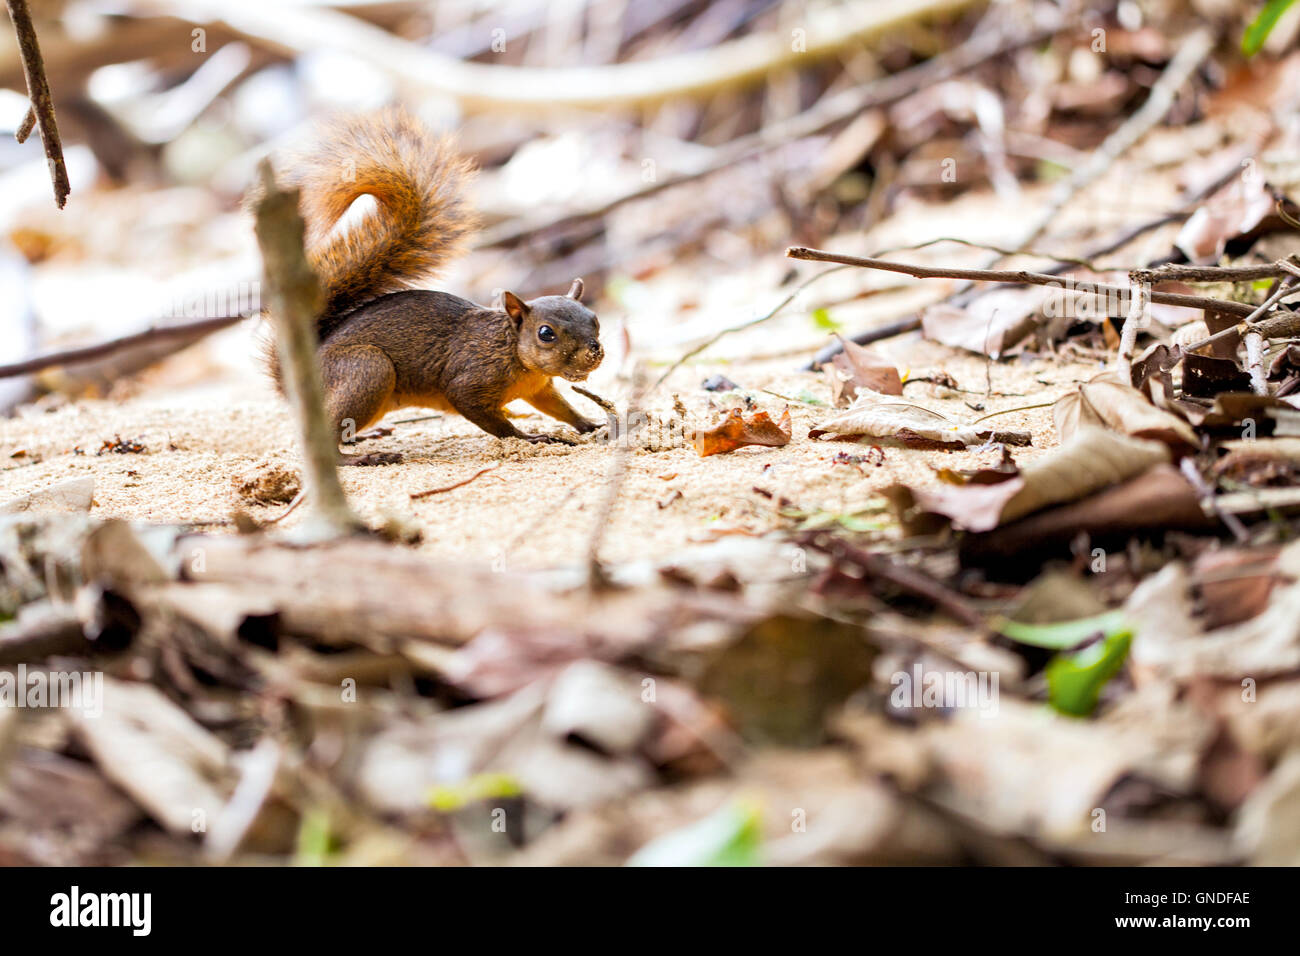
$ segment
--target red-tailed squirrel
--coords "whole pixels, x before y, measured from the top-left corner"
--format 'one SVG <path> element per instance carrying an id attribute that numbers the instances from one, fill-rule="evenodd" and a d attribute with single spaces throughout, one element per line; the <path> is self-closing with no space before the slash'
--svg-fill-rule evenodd
<path id="1" fill-rule="evenodd" d="M 478 224 L 465 196 L 472 169 L 447 138 L 435 136 L 403 111 L 389 110 L 376 116 L 340 118 L 325 129 L 317 147 L 284 168 L 285 179 L 301 189 L 301 208 L 307 227 L 308 257 L 322 281 L 325 306 L 316 321 L 327 414 L 338 436 L 362 431 L 391 410 L 414 405 L 457 412 L 493 436 L 538 442 L 562 440 L 550 436 L 521 434 L 507 418 L 502 407 L 516 398 L 586 434 L 598 427 L 570 406 L 554 387 L 552 377 L 581 381 L 603 360 L 597 316 L 579 302 L 583 282 L 576 280 L 566 296 L 543 296 L 527 302 L 508 290 L 501 295 L 504 310 L 489 309 L 444 292 L 410 290 L 409 285 L 434 273 L 460 249 Z M 344 232 L 333 228 L 357 198 L 369 194 L 379 209 Z M 341 456 L 344 464 L 376 464 L 401 459 L 393 455 Z M 280 383 L 273 348 L 267 352 L 272 375 Z"/>

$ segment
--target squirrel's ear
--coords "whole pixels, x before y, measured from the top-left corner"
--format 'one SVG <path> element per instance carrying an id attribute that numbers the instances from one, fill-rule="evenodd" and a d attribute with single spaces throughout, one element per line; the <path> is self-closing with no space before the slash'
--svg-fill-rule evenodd
<path id="1" fill-rule="evenodd" d="M 580 300 L 584 289 L 583 280 L 580 278 L 575 278 L 570 289 L 566 295 L 570 298 L 576 300 Z"/>
<path id="2" fill-rule="evenodd" d="M 528 312 L 528 305 L 511 291 L 503 291 L 502 296 L 502 302 L 505 310 L 517 327 L 521 325 Z"/>

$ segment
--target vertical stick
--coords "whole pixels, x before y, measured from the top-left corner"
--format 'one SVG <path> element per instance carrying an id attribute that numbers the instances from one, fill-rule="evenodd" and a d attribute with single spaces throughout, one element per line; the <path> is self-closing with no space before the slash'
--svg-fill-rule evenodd
<path id="1" fill-rule="evenodd" d="M 1146 276 L 1134 273 L 1130 278 L 1130 305 L 1121 334 L 1121 339 L 1118 351 L 1118 368 L 1125 384 L 1132 384 L 1132 374 L 1131 367 L 1138 331 L 1147 325 L 1148 311 L 1150 300 L 1150 283 Z"/>
<path id="2" fill-rule="evenodd" d="M 286 392 L 293 406 L 299 427 L 305 467 L 306 495 L 311 511 L 300 532 L 309 540 L 320 540 L 347 534 L 361 526 L 349 506 L 337 476 L 337 439 L 325 417 L 323 388 L 317 363 L 315 321 L 324 301 L 318 279 L 308 262 L 304 250 L 304 222 L 299 210 L 299 193 L 297 189 L 280 190 L 269 162 L 264 159 L 259 168 L 261 191 L 255 206 L 255 228 L 264 263 L 263 287 L 276 333 L 277 350 Z"/>
<path id="3" fill-rule="evenodd" d="M 1265 396 L 1269 394 L 1267 379 L 1263 366 L 1264 362 L 1264 338 L 1258 331 L 1251 331 L 1244 334 L 1244 341 L 1246 356 L 1246 367 L 1251 379 L 1251 387 L 1254 394 Z"/>
<path id="4" fill-rule="evenodd" d="M 30 114 L 35 118 L 49 166 L 57 206 L 61 209 L 65 206 L 70 188 L 49 85 L 33 22 L 28 7 L 28 0 L 7 0 L 7 7 L 16 32 L 31 107 Z M 25 118 L 22 125 L 26 132 L 18 137 L 21 143 L 31 131 Z"/>

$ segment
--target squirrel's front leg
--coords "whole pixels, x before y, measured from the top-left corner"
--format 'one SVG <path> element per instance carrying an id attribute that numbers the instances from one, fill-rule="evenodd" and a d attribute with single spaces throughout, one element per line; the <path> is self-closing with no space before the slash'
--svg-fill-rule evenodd
<path id="1" fill-rule="evenodd" d="M 572 426 L 580 433 L 585 434 L 596 430 L 601 426 L 588 420 L 569 404 L 554 386 L 553 382 L 548 381 L 542 389 L 525 399 L 532 406 L 543 413 Z"/>
<path id="2" fill-rule="evenodd" d="M 571 444 L 564 439 L 548 435 L 534 435 L 521 432 L 508 420 L 501 408 L 489 408 L 470 406 L 454 405 L 461 415 L 486 432 L 498 438 L 517 438 L 533 443 L 552 443 Z"/>
<path id="3" fill-rule="evenodd" d="M 534 443 L 554 442 L 568 444 L 565 440 L 546 435 L 532 435 L 520 432 L 507 418 L 498 398 L 472 390 L 463 390 L 453 387 L 446 391 L 446 397 L 459 414 L 489 434 L 499 438 L 517 438 Z"/>

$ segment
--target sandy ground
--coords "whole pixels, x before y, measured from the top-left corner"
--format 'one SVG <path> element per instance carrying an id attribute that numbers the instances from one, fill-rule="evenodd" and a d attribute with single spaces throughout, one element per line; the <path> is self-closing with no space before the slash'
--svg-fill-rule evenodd
<path id="1" fill-rule="evenodd" d="M 262 521 L 278 515 L 285 506 L 252 503 L 237 490 L 242 480 L 260 470 L 298 470 L 291 416 L 252 363 L 210 367 L 204 351 L 221 347 L 220 336 L 173 358 L 130 388 L 130 397 L 30 405 L 0 424 L 0 501 L 87 475 L 95 477 L 93 515 L 159 522 L 220 522 L 233 531 L 232 514 L 239 509 Z M 402 464 L 341 470 L 344 487 L 361 517 L 374 526 L 396 517 L 421 533 L 420 549 L 443 558 L 492 563 L 499 568 L 563 566 L 584 560 L 615 455 L 601 431 L 572 447 L 493 439 L 459 417 L 406 408 L 382 421 L 393 433 L 362 443 L 356 450 L 401 452 Z M 809 429 L 834 411 L 830 407 L 790 402 L 794 439 L 783 448 L 750 448 L 705 458 L 661 432 L 654 447 L 636 447 L 602 547 L 606 560 L 662 559 L 687 547 L 740 531 L 758 534 L 791 523 L 778 514 L 775 499 L 784 496 L 801 510 L 844 513 L 867 505 L 876 491 L 894 482 L 932 483 L 934 467 L 967 468 L 994 464 L 1000 453 L 990 448 L 953 453 L 887 448 L 881 465 L 833 463 L 838 452 L 863 453 L 863 446 L 808 439 Z M 1098 371 L 1095 367 L 1040 360 L 987 364 L 982 358 L 910 337 L 888 347 L 905 356 L 913 379 L 945 371 L 972 395 L 917 382 L 904 391 L 958 420 L 1052 400 Z M 691 425 L 713 423 L 732 400 L 700 387 L 706 376 L 723 372 L 775 418 L 787 403 L 777 395 L 830 401 L 824 375 L 795 371 L 805 356 L 683 366 L 652 394 L 646 406 L 655 420 L 679 420 L 673 405 L 678 397 Z M 1014 450 L 1022 464 L 1056 444 L 1050 408 L 1033 408 L 996 417 L 989 425 L 1032 432 L 1034 447 Z M 612 369 L 602 369 L 590 386 L 622 407 L 630 385 Z M 571 430 L 521 405 L 520 428 L 574 437 Z M 410 494 L 450 485 L 495 465 L 495 470 L 462 487 L 415 501 Z M 139 453 L 97 452 L 118 437 L 145 446 Z M 604 417 L 585 398 L 573 399 L 594 418 Z M 248 339 L 249 328 L 222 333 L 230 340 Z M 303 516 L 301 508 L 280 525 L 289 529 Z"/>

